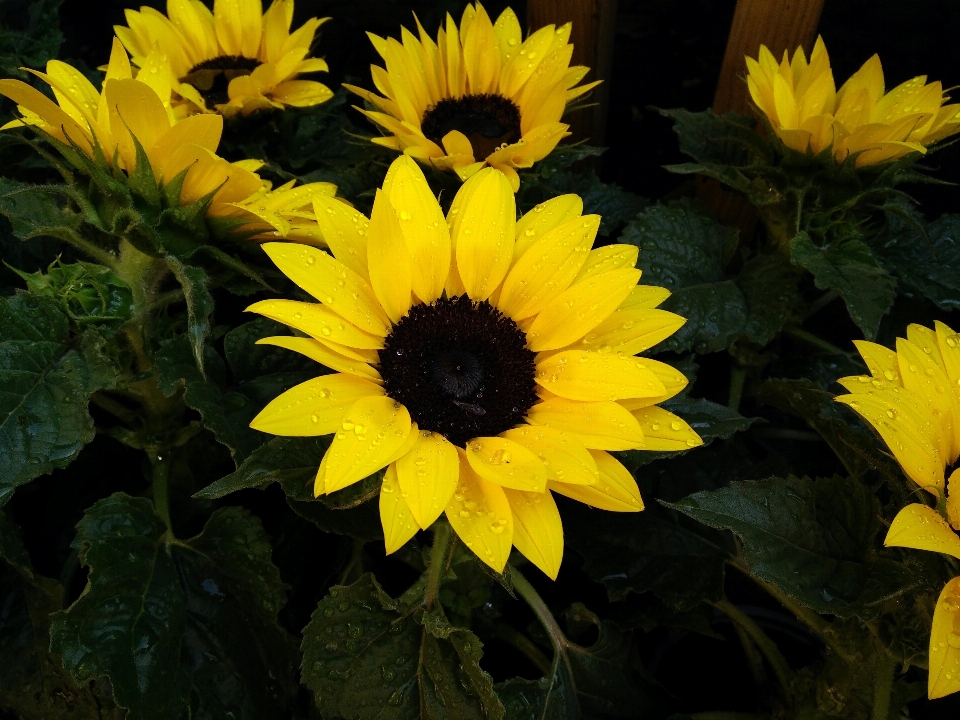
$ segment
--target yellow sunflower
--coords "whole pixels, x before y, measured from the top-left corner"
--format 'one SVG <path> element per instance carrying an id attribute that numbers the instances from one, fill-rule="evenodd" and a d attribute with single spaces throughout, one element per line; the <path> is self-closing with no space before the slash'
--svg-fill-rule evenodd
<path id="1" fill-rule="evenodd" d="M 747 82 L 753 102 L 769 121 L 774 131 L 784 144 L 803 153 L 809 149 L 816 154 L 830 148 L 837 162 L 842 162 L 851 154 L 855 155 L 855 165 L 859 167 L 902 157 L 913 152 L 926 153 L 926 147 L 960 130 L 960 105 L 944 105 L 949 99 L 939 82 L 926 83 L 926 76 L 916 77 L 886 92 L 881 62 L 877 54 L 872 57 L 837 91 L 824 42 L 819 37 L 808 62 L 802 48 L 796 49 L 791 62 L 786 51 L 779 64 L 766 46 L 761 46 L 758 59 L 746 58 L 748 73 Z"/>
<path id="2" fill-rule="evenodd" d="M 159 46 L 174 81 L 174 105 L 186 113 L 215 112 L 228 116 L 241 112 L 245 115 L 262 108 L 305 107 L 321 104 L 332 97 L 331 89 L 316 81 L 297 79 L 300 74 L 329 71 L 323 58 L 307 58 L 317 30 L 328 18 L 312 18 L 295 31 L 290 31 L 294 10 L 294 0 L 275 0 L 264 13 L 261 0 L 214 0 L 213 13 L 199 0 L 167 0 L 167 16 L 148 6 L 126 12 L 127 26 L 114 26 L 117 36 L 131 54 L 134 65 L 144 69 L 152 52 Z"/>
<path id="3" fill-rule="evenodd" d="M 545 26 L 523 40 L 520 25 L 513 11 L 508 7 L 493 24 L 480 3 L 465 7 L 459 29 L 449 14 L 435 42 L 417 21 L 420 39 L 402 27 L 402 42 L 367 33 L 387 67 L 371 66 L 373 82 L 383 97 L 359 87 L 343 85 L 378 109 L 361 111 L 392 135 L 373 141 L 444 169 L 452 169 L 464 180 L 486 165 L 500 169 L 509 179 L 515 192 L 520 186 L 516 168 L 526 168 L 549 154 L 566 134 L 569 126 L 560 121 L 567 103 L 595 87 L 598 82 L 577 86 L 590 69 L 583 66 L 569 67 L 573 46 L 568 43 L 571 25 Z"/>
<path id="4" fill-rule="evenodd" d="M 835 398 L 860 414 L 881 436 L 907 476 L 938 499 L 937 509 L 924 504 L 911 504 L 900 511 L 889 528 L 884 544 L 944 553 L 960 558 L 960 470 L 954 470 L 945 483 L 945 470 L 956 463 L 960 454 L 960 336 L 943 323 L 937 322 L 934 330 L 916 324 L 908 326 L 906 339 L 897 338 L 896 352 L 874 343 L 858 342 L 858 348 L 872 375 L 846 378 L 839 381 L 851 394 Z M 934 615 L 930 639 L 928 693 L 930 698 L 938 698 L 960 690 L 960 576 L 950 581 L 939 596 Z"/>
<path id="5" fill-rule="evenodd" d="M 379 503 L 388 554 L 443 515 L 478 558 L 500 572 L 513 545 L 548 575 L 556 578 L 562 558 L 563 534 L 554 492 L 611 511 L 639 511 L 644 507 L 633 477 L 609 452 L 633 449 L 686 450 L 703 442 L 683 420 L 655 405 L 679 392 L 688 382 L 679 371 L 661 362 L 634 356 L 676 332 L 685 319 L 655 307 L 670 294 L 661 287 L 638 286 L 637 247 L 616 244 L 591 250 L 601 218 L 582 214 L 582 200 L 570 194 L 542 203 L 517 221 L 513 191 L 505 175 L 493 168 L 482 169 L 463 184 L 445 218 L 416 161 L 401 155 L 390 167 L 369 219 L 335 198 L 320 198 L 315 201 L 318 223 L 333 255 L 305 245 L 270 243 L 263 247 L 282 272 L 320 302 L 265 300 L 247 309 L 288 325 L 307 337 L 269 337 L 260 341 L 300 352 L 334 371 L 301 384 L 273 400 L 250 424 L 263 432 L 292 436 L 335 435 L 315 478 L 315 494 L 334 493 L 385 468 Z"/>

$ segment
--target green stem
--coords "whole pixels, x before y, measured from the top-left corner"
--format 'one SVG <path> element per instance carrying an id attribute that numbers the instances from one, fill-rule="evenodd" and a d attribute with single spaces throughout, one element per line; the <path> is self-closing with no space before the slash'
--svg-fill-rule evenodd
<path id="1" fill-rule="evenodd" d="M 875 670 L 873 702 L 871 720 L 888 720 L 890 708 L 891 697 L 896 661 L 886 653 L 884 649 L 878 646 L 876 652 L 877 658 Z"/>
<path id="2" fill-rule="evenodd" d="M 355 539 L 352 546 L 350 559 L 341 574 L 337 584 L 342 586 L 350 584 L 353 577 L 359 578 L 362 574 L 363 570 L 362 553 L 366 543 L 361 540 Z"/>
<path id="3" fill-rule="evenodd" d="M 116 256 L 86 240 L 75 232 L 67 230 L 52 230 L 48 233 L 72 245 L 86 254 L 100 264 L 105 266 L 115 271 L 118 266 L 118 261 Z"/>
<path id="4" fill-rule="evenodd" d="M 510 569 L 510 578 L 514 589 L 524 600 L 532 610 L 550 638 L 552 646 L 558 655 L 564 655 L 567 641 L 565 636 L 553 615 L 543 600 L 522 574 L 511 564 Z"/>
<path id="5" fill-rule="evenodd" d="M 746 374 L 746 369 L 735 363 L 731 369 L 729 394 L 728 399 L 728 407 L 735 411 L 738 411 L 742 396 Z"/>
<path id="6" fill-rule="evenodd" d="M 431 610 L 438 602 L 439 587 L 447 565 L 452 536 L 452 528 L 445 522 L 436 522 L 433 527 L 433 543 L 429 565 L 427 571 L 427 580 L 424 595 L 424 600 L 427 610 Z"/>
<path id="7" fill-rule="evenodd" d="M 791 695 L 791 684 L 793 672 L 777 646 L 753 620 L 725 598 L 710 604 L 725 614 L 747 634 L 770 664 L 776 676 L 784 698 L 790 699 Z"/>
<path id="8" fill-rule="evenodd" d="M 811 333 L 796 327 L 784 327 L 783 333 L 793 337 L 832 354 L 845 355 L 848 354 L 838 347 L 826 341 Z"/>
<path id="9" fill-rule="evenodd" d="M 763 665 L 763 659 L 755 644 L 744 630 L 738 624 L 734 623 L 734 628 L 741 644 L 753 677 L 756 687 L 761 688 L 765 686 L 766 682 L 766 677 Z"/>
<path id="10" fill-rule="evenodd" d="M 536 645 L 529 638 L 505 623 L 501 623 L 496 627 L 495 632 L 499 638 L 516 649 L 529 659 L 545 676 L 549 674 L 550 670 L 550 661 Z"/>
<path id="11" fill-rule="evenodd" d="M 136 414 L 131 410 L 115 400 L 107 396 L 102 392 L 97 392 L 91 398 L 91 402 L 95 405 L 109 412 L 117 418 L 129 425 L 133 423 L 136 419 Z"/>
<path id="12" fill-rule="evenodd" d="M 163 538 L 165 542 L 171 542 L 176 539 L 172 529 L 169 502 L 169 472 L 171 459 L 166 451 L 152 452 L 147 451 L 150 457 L 152 469 L 152 486 L 155 509 L 167 528 Z"/>

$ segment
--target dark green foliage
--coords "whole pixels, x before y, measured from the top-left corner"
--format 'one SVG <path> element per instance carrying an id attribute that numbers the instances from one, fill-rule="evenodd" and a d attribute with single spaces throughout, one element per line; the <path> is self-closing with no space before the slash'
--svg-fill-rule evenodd
<path id="1" fill-rule="evenodd" d="M 48 267 L 46 273 L 40 272 L 30 274 L 15 271 L 26 281 L 28 291 L 36 295 L 52 298 L 58 301 L 62 310 L 72 322 L 80 326 L 98 323 L 116 327 L 128 320 L 131 313 L 133 299 L 131 289 L 109 269 L 92 263 L 84 262 L 64 264 L 57 260 Z"/>
<path id="2" fill-rule="evenodd" d="M 59 26 L 59 9 L 63 0 L 42 0 L 27 3 L 16 0 L 1 0 L 0 11 L 4 17 L 4 23 L 0 27 L 0 74 L 3 78 L 14 76 L 25 80 L 30 76 L 21 70 L 22 66 L 42 70 L 49 59 L 55 58 L 64 39 Z"/>

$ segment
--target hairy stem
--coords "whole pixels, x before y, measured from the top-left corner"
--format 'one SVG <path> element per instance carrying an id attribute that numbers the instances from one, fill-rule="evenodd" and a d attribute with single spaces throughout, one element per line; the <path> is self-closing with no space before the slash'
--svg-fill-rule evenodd
<path id="1" fill-rule="evenodd" d="M 171 542 L 176 539 L 172 530 L 169 503 L 169 471 L 172 457 L 166 452 L 149 452 L 152 470 L 152 486 L 155 509 L 165 524 L 166 530 L 163 538 L 165 542 Z"/>
<path id="2" fill-rule="evenodd" d="M 108 251 L 103 249 L 88 241 L 75 232 L 65 229 L 61 230 L 51 229 L 48 234 L 58 238 L 72 245 L 87 255 L 100 264 L 116 271 L 118 264 L 117 257 Z"/>
<path id="3" fill-rule="evenodd" d="M 452 537 L 452 528 L 445 522 L 438 522 L 433 525 L 433 543 L 429 565 L 427 571 L 427 580 L 424 595 L 424 602 L 427 610 L 431 610 L 438 602 L 439 587 L 447 566 Z"/>
<path id="4" fill-rule="evenodd" d="M 566 637 L 550 610 L 539 595 L 526 579 L 515 567 L 510 565 L 510 577 L 513 587 L 529 606 L 534 613 L 548 635 L 556 653 L 564 654 L 567 642 Z"/>
<path id="5" fill-rule="evenodd" d="M 886 653 L 884 649 L 878 646 L 876 651 L 877 659 L 875 668 L 873 702 L 871 720 L 888 720 L 890 708 L 891 697 L 896 661 Z"/>

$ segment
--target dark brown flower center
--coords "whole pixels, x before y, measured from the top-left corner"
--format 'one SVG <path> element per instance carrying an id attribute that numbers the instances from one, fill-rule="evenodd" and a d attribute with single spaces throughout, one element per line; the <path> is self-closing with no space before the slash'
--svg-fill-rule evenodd
<path id="1" fill-rule="evenodd" d="M 387 395 L 405 406 L 421 429 L 440 433 L 453 443 L 462 447 L 472 438 L 494 436 L 523 422 L 524 416 L 538 399 L 536 392 L 534 353 L 526 348 L 526 335 L 516 324 L 487 302 L 474 303 L 466 295 L 450 299 L 444 298 L 429 305 L 416 305 L 392 330 L 379 354 L 379 368 Z"/>
<path id="2" fill-rule="evenodd" d="M 208 109 L 213 109 L 216 105 L 229 103 L 228 87 L 231 80 L 237 77 L 249 75 L 261 64 L 259 60 L 242 56 L 220 56 L 202 62 L 193 67 L 184 77 L 180 78 L 180 82 L 189 84 L 196 88 L 206 103 Z"/>
<path id="3" fill-rule="evenodd" d="M 458 130 L 470 140 L 476 161 L 481 161 L 502 145 L 516 143 L 521 137 L 521 118 L 519 109 L 511 100 L 495 94 L 483 94 L 444 99 L 428 109 L 422 120 L 421 128 L 425 136 L 442 147 L 442 138 L 451 131 Z"/>

